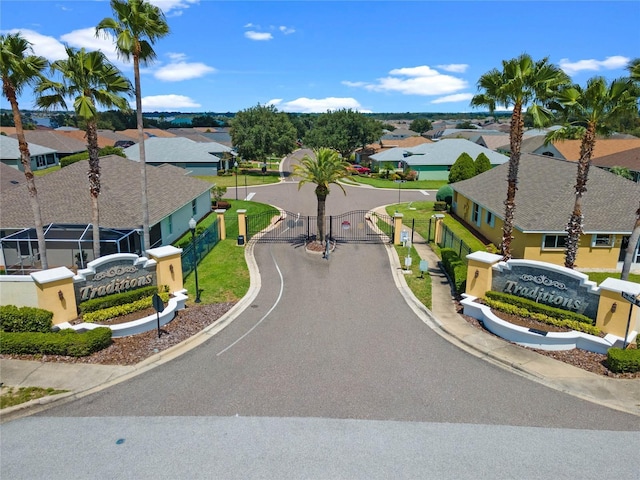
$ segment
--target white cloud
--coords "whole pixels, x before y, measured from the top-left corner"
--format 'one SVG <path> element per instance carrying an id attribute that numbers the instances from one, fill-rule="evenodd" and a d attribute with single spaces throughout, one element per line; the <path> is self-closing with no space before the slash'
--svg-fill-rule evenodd
<path id="1" fill-rule="evenodd" d="M 216 69 L 200 62 L 186 62 L 186 55 L 182 53 L 177 53 L 173 52 L 168 54 L 169 58 L 171 59 L 171 63 L 160 67 L 153 73 L 154 77 L 162 81 L 173 82 L 187 80 L 204 76 L 210 73 L 214 73 Z"/>
<path id="2" fill-rule="evenodd" d="M 470 66 L 466 64 L 447 64 L 443 65 L 437 65 L 437 69 L 438 68 L 442 70 L 454 73 L 464 73 L 467 69 Z"/>
<path id="3" fill-rule="evenodd" d="M 455 94 L 442 97 L 436 99 L 430 102 L 433 104 L 448 103 L 456 102 L 472 100 L 473 94 L 469 93 L 461 93 L 459 94 Z"/>
<path id="4" fill-rule="evenodd" d="M 202 106 L 190 98 L 182 95 L 169 94 L 167 95 L 161 95 L 142 97 L 142 106 L 144 111 L 165 110 L 176 110 L 182 108 L 198 108 Z M 132 104 L 132 108 L 135 108 L 135 104 Z"/>
<path id="5" fill-rule="evenodd" d="M 31 43 L 31 47 L 35 55 L 45 57 L 47 60 L 52 61 L 58 60 L 66 57 L 66 53 L 63 44 L 53 37 L 43 35 L 34 31 L 26 29 L 14 29 L 7 32 L 13 34 L 20 33 L 22 37 Z"/>
<path id="6" fill-rule="evenodd" d="M 422 66 L 401 68 L 390 70 L 389 76 L 378 79 L 376 83 L 358 82 L 353 82 L 343 81 L 342 83 L 349 86 L 361 87 L 370 91 L 381 92 L 398 92 L 405 95 L 419 95 L 423 96 L 452 94 L 461 90 L 465 89 L 468 85 L 467 81 L 454 76 L 443 74 L 428 66 L 424 65 Z"/>
<path id="7" fill-rule="evenodd" d="M 570 75 L 583 71 L 593 71 L 617 69 L 621 69 L 626 67 L 630 60 L 628 57 L 620 56 L 610 56 L 603 60 L 587 59 L 574 62 L 570 62 L 569 59 L 561 59 L 559 63 L 560 68 Z"/>
<path id="8" fill-rule="evenodd" d="M 95 27 L 90 27 L 82 29 L 76 30 L 71 32 L 61 35 L 60 39 L 69 45 L 78 48 L 84 48 L 88 50 L 101 50 L 113 63 L 121 62 L 118 58 L 113 37 L 107 32 L 103 35 L 102 33 L 98 36 L 95 35 Z"/>
<path id="9" fill-rule="evenodd" d="M 271 99 L 267 104 L 278 106 L 279 110 L 286 112 L 305 113 L 323 113 L 330 110 L 346 109 L 350 109 L 365 113 L 371 113 L 370 110 L 363 109 L 357 100 L 350 98 L 327 97 L 322 99 L 314 99 L 303 97 L 287 102 L 283 102 L 282 99 Z"/>
<path id="10" fill-rule="evenodd" d="M 295 31 L 295 29 L 290 27 L 282 26 L 280 26 L 279 29 L 284 35 L 288 35 L 294 33 Z"/>
<path id="11" fill-rule="evenodd" d="M 260 41 L 266 41 L 274 39 L 271 33 L 264 32 L 248 31 L 243 35 L 247 38 L 251 40 Z"/>
<path id="12" fill-rule="evenodd" d="M 182 14 L 182 10 L 189 8 L 192 5 L 197 5 L 200 0 L 149 0 L 151 4 L 155 5 L 161 9 L 165 15 L 170 16 L 179 16 Z"/>

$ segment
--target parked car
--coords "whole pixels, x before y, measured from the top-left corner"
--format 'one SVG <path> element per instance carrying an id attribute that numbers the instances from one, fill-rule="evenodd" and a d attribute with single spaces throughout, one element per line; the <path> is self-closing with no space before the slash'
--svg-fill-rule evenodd
<path id="1" fill-rule="evenodd" d="M 371 172 L 370 168 L 362 166 L 363 165 L 353 164 L 355 165 L 350 165 L 347 169 L 353 173 L 356 174 L 368 174 Z"/>

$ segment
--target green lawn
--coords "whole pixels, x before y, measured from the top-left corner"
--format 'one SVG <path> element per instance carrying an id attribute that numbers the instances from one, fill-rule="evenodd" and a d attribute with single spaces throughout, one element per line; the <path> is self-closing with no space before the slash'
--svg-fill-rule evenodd
<path id="1" fill-rule="evenodd" d="M 53 166 L 45 169 L 35 170 L 33 172 L 34 176 L 43 176 L 53 172 L 61 169 L 60 165 L 56 165 L 58 166 Z"/>
<path id="2" fill-rule="evenodd" d="M 585 272 L 589 277 L 589 279 L 599 284 L 607 278 L 611 278 L 620 279 L 621 272 L 610 273 L 612 272 Z M 640 283 L 640 274 L 631 274 L 630 272 L 629 276 L 628 281 L 638 283 Z"/>
<path id="3" fill-rule="evenodd" d="M 428 273 L 422 274 L 419 269 L 420 265 L 420 257 L 414 247 L 411 247 L 410 252 L 412 260 L 411 273 L 403 274 L 408 286 L 421 303 L 425 305 L 430 310 L 432 306 L 432 288 L 430 275 Z M 401 266 L 405 267 L 405 259 L 410 251 L 407 248 L 400 245 L 394 245 L 399 258 Z"/>
<path id="4" fill-rule="evenodd" d="M 447 181 L 429 180 L 409 181 L 402 183 L 397 183 L 393 181 L 385 179 L 371 177 L 364 175 L 352 175 L 351 179 L 356 182 L 372 186 L 377 188 L 396 189 L 401 189 L 436 190 L 447 184 Z"/>
<path id="5" fill-rule="evenodd" d="M 14 389 L 17 387 L 3 387 L 0 396 L 0 409 L 2 409 L 46 396 L 59 394 L 67 392 L 67 390 L 59 390 L 51 388 L 31 387 L 21 387 Z"/>

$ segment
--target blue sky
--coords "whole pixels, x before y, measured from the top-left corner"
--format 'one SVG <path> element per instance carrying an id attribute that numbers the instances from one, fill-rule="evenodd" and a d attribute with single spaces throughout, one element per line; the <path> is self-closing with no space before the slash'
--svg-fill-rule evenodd
<path id="1" fill-rule="evenodd" d="M 547 56 L 581 84 L 596 74 L 612 79 L 626 74 L 627 61 L 640 56 L 640 1 L 418 1 L 285 1 L 151 0 L 165 12 L 171 33 L 156 43 L 157 60 L 142 71 L 143 111 L 234 112 L 260 104 L 273 104 L 282 112 L 322 112 L 338 108 L 350 108 L 364 112 L 467 112 L 478 78 L 489 70 L 501 67 L 501 61 L 526 52 L 536 59 Z M 0 30 L 4 33 L 19 31 L 33 44 L 34 52 L 51 60 L 64 57 L 64 45 L 102 50 L 125 74 L 132 78 L 132 66 L 117 59 L 111 40 L 95 38 L 94 27 L 102 19 L 112 15 L 108 0 L 77 1 L 2 0 L 0 4 Z M 19 99 L 21 108 L 33 108 L 33 92 L 27 88 Z M 8 108 L 8 102 L 2 97 L 1 107 Z"/>

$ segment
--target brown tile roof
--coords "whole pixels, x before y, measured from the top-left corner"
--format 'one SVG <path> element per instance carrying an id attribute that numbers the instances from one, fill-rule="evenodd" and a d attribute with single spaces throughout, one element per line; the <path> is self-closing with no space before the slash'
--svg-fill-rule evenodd
<path id="1" fill-rule="evenodd" d="M 55 223 L 84 224 L 91 223 L 91 204 L 86 176 L 88 168 L 88 161 L 81 161 L 42 177 L 36 177 L 36 185 L 44 224 Z M 135 228 L 141 225 L 140 203 L 140 163 L 116 156 L 107 156 L 100 159 L 101 174 L 100 215 L 101 226 L 113 228 Z M 154 225 L 176 210 L 210 189 L 212 185 L 207 182 L 184 175 L 184 171 L 150 166 L 146 167 L 148 183 L 148 194 L 150 225 Z M 0 193 L 0 208 L 2 212 L 0 227 L 8 229 L 34 227 L 26 184 Z"/>
<path id="2" fill-rule="evenodd" d="M 154 136 L 156 137 L 169 138 L 176 136 L 164 130 L 155 128 L 145 128 L 144 132 L 147 138 Z M 138 140 L 138 133 L 137 129 L 128 129 L 126 130 L 115 132 L 119 134 L 124 135 L 129 139 L 133 139 L 136 143 Z"/>
<path id="3" fill-rule="evenodd" d="M 597 138 L 593 154 L 593 159 L 640 147 L 640 138 L 625 139 Z M 554 147 L 568 160 L 575 161 L 579 160 L 580 156 L 580 140 L 567 140 L 563 141 L 553 142 Z"/>
<path id="4" fill-rule="evenodd" d="M 0 132 L 5 134 L 8 136 L 16 134 L 16 127 L 8 126 L 0 126 Z"/>
<path id="5" fill-rule="evenodd" d="M 601 167 L 621 167 L 640 172 L 640 147 L 635 148 L 593 159 L 592 164 Z"/>
<path id="6" fill-rule="evenodd" d="M 86 132 L 82 130 L 77 130 L 73 131 L 56 131 L 55 133 L 59 135 L 63 135 L 74 139 L 84 143 L 86 146 Z M 109 138 L 105 137 L 98 133 L 98 146 L 101 148 L 108 146 L 113 146 L 114 142 Z"/>
<path id="7" fill-rule="evenodd" d="M 365 150 L 369 151 L 373 154 L 393 148 L 399 147 L 404 148 L 414 147 L 426 143 L 433 143 L 433 141 L 429 139 L 419 136 L 413 136 L 402 139 L 398 139 L 382 140 L 382 147 L 380 146 L 380 142 L 370 144 L 365 147 Z"/>
<path id="8" fill-rule="evenodd" d="M 516 229 L 525 232 L 564 232 L 565 228 L 574 205 L 577 168 L 575 163 L 540 155 L 522 154 L 519 167 L 514 224 Z M 590 168 L 587 186 L 588 190 L 583 197 L 584 233 L 630 233 L 634 226 L 640 193 L 640 185 L 598 168 Z M 504 218 L 504 204 L 507 188 L 507 177 L 509 166 L 508 162 L 470 179 L 452 184 L 452 188 L 468 198 L 491 211 L 500 218 Z"/>
<path id="9" fill-rule="evenodd" d="M 55 150 L 60 154 L 72 154 L 86 151 L 87 147 L 85 142 L 52 130 L 30 130 L 24 132 L 26 141 L 31 144 L 35 144 Z M 11 135 L 12 138 L 17 138 L 17 135 Z"/>

